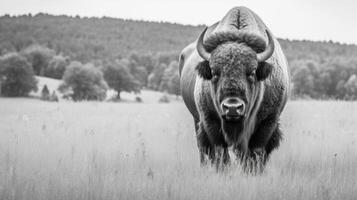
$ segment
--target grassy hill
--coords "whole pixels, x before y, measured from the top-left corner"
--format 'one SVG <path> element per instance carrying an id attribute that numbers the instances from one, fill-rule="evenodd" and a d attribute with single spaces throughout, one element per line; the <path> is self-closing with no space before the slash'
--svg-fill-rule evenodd
<path id="1" fill-rule="evenodd" d="M 83 62 L 91 60 L 118 57 L 124 57 L 132 52 L 136 52 L 140 54 L 153 54 L 161 52 L 178 54 L 182 48 L 194 40 L 203 28 L 203 26 L 195 26 L 176 24 L 164 22 L 153 22 L 121 19 L 102 17 L 104 18 L 85 18 L 65 16 L 57 16 L 40 13 L 34 16 L 29 15 L 17 16 L 9 16 L 7 15 L 0 17 L 0 50 L 5 51 L 15 50 L 19 51 L 32 43 L 39 43 L 53 49 L 58 53 L 61 52 L 72 57 L 72 58 Z M 280 39 L 280 40 L 289 60 L 304 58 L 310 58 L 326 59 L 326 57 L 345 56 L 352 56 L 357 55 L 357 46 L 335 43 L 330 41 L 326 42 L 301 41 Z"/>
<path id="2" fill-rule="evenodd" d="M 162 52 L 177 52 L 193 40 L 202 28 L 195 26 L 185 26 L 177 24 L 139 21 L 109 18 L 77 18 L 65 16 L 55 16 L 43 14 L 39 14 L 35 16 L 28 16 L 10 17 L 4 16 L 0 18 L 0 49 L 13 48 L 20 50 L 25 47 L 34 42 L 46 45 L 50 48 L 54 49 L 58 52 L 62 52 L 75 58 L 82 61 L 109 57 L 124 56 L 133 51 L 143 54 Z"/>

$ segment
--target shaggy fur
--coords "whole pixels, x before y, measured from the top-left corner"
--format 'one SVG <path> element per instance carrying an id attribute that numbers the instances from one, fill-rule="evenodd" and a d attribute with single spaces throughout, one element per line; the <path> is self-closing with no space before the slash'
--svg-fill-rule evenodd
<path id="1" fill-rule="evenodd" d="M 285 57 L 281 50 L 279 43 L 274 38 L 275 50 L 271 58 L 264 62 L 258 63 L 256 54 L 265 50 L 267 44 L 259 35 L 263 35 L 266 28 L 259 18 L 249 9 L 240 7 L 232 9 L 244 10 L 245 16 L 253 19 L 237 20 L 241 22 L 253 22 L 245 27 L 254 26 L 252 30 L 262 30 L 255 32 L 243 31 L 232 29 L 223 29 L 228 31 L 223 33 L 218 31 L 208 35 L 204 42 L 205 49 L 212 54 L 209 61 L 205 61 L 197 54 L 195 42 L 186 47 L 181 54 L 185 59 L 180 60 L 181 81 L 182 97 L 194 118 L 196 135 L 202 164 L 207 163 L 205 158 L 216 164 L 221 162 L 224 164 L 229 162 L 228 147 L 232 145 L 233 150 L 249 172 L 257 165 L 264 166 L 271 152 L 279 146 L 282 133 L 279 127 L 279 117 L 285 105 L 288 96 L 289 80 L 288 68 Z M 238 120 L 231 120 L 227 119 L 221 108 L 222 99 L 236 97 L 245 102 L 245 117 Z M 224 19 L 236 19 L 236 15 Z M 229 22 L 225 21 L 224 25 L 231 26 Z M 239 13 L 234 11 L 229 13 Z"/>
<path id="2" fill-rule="evenodd" d="M 212 52 L 215 48 L 221 44 L 228 42 L 244 43 L 251 47 L 255 52 L 259 53 L 263 52 L 266 48 L 266 44 L 263 38 L 255 34 L 244 32 L 222 32 L 211 35 L 204 41 L 204 45 L 205 49 L 209 52 Z"/>
<path id="3" fill-rule="evenodd" d="M 256 59 L 256 54 L 252 48 L 244 43 L 239 43 L 228 41 L 221 44 L 212 52 L 210 62 L 200 62 L 197 67 L 198 74 L 204 78 L 208 70 L 213 71 L 213 74 L 219 74 L 219 82 L 213 81 L 208 84 L 201 85 L 203 87 L 196 90 L 202 92 L 195 97 L 197 101 L 197 107 L 200 114 L 200 128 L 197 133 L 203 139 L 202 135 L 207 135 L 210 146 L 202 147 L 203 142 L 200 142 L 201 146 L 201 151 L 205 152 L 209 149 L 212 149 L 208 151 L 214 151 L 214 146 L 218 146 L 225 151 L 229 145 L 236 145 L 237 152 L 241 155 L 249 156 L 251 153 L 249 146 L 250 139 L 256 129 L 256 121 L 258 113 L 264 94 L 264 84 L 257 80 L 251 83 L 247 79 L 247 75 L 258 68 L 261 68 L 259 73 L 261 81 L 268 77 L 271 71 L 270 65 L 266 63 L 259 66 Z M 238 122 L 232 122 L 224 120 L 221 116 L 221 112 L 220 105 L 222 100 L 229 96 L 237 96 L 241 99 L 246 102 L 246 108 L 247 110 L 245 119 Z M 209 155 L 211 160 L 217 158 Z M 204 66 L 206 69 L 202 69 Z M 261 152 L 265 152 L 263 149 Z"/>

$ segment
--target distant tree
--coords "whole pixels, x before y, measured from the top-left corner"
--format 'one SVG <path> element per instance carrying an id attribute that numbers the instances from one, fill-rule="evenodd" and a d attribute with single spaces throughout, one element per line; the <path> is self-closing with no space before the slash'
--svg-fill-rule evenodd
<path id="1" fill-rule="evenodd" d="M 340 80 L 337 85 L 336 88 L 336 95 L 338 96 L 335 96 L 339 99 L 345 99 L 346 97 L 346 93 L 345 82 L 344 80 Z"/>
<path id="2" fill-rule="evenodd" d="M 178 74 L 179 73 L 174 74 L 170 79 L 169 84 L 168 82 L 169 93 L 178 96 L 181 94 L 180 85 L 180 78 Z"/>
<path id="3" fill-rule="evenodd" d="M 1 73 L 1 67 L 0 69 L 0 96 L 2 96 L 2 85 L 5 80 L 5 76 Z"/>
<path id="4" fill-rule="evenodd" d="M 156 65 L 152 72 L 151 73 L 148 78 L 148 87 L 151 89 L 158 90 L 160 86 L 162 79 L 162 77 L 167 67 L 167 65 L 162 63 L 157 65 Z"/>
<path id="5" fill-rule="evenodd" d="M 63 93 L 68 94 L 74 101 L 89 100 L 104 100 L 106 96 L 106 92 L 108 87 L 106 83 L 100 70 L 89 63 L 84 65 L 79 62 L 71 62 L 69 66 L 67 67 L 65 72 L 63 76 L 63 82 L 58 89 Z"/>
<path id="6" fill-rule="evenodd" d="M 148 74 L 146 69 L 145 68 L 145 67 L 139 65 L 139 64 L 136 60 L 136 59 L 140 59 L 135 56 L 132 56 L 135 55 L 137 54 L 132 54 L 132 55 L 129 59 L 121 59 L 120 61 L 122 65 L 126 66 L 129 70 L 134 79 L 138 81 L 140 89 L 147 85 L 147 78 Z M 132 58 L 134 57 L 135 59 Z"/>
<path id="7" fill-rule="evenodd" d="M 120 93 L 124 91 L 129 92 L 133 92 L 137 93 L 140 92 L 140 83 L 135 79 L 126 65 L 126 62 L 120 61 L 116 61 L 110 64 L 109 64 L 103 68 L 104 76 L 104 77 L 108 84 L 110 88 L 114 89 L 117 93 L 117 99 L 120 99 Z"/>
<path id="8" fill-rule="evenodd" d="M 27 96 L 30 91 L 37 91 L 37 81 L 34 75 L 33 69 L 27 61 L 25 57 L 22 56 L 17 53 L 8 53 L 0 58 L 0 66 L 1 96 Z"/>
<path id="9" fill-rule="evenodd" d="M 314 90 L 318 97 L 322 98 L 332 96 L 334 95 L 334 90 L 333 92 L 334 87 L 332 85 L 332 80 L 329 72 L 325 71 L 323 71 L 317 74 L 314 78 L 314 83 L 315 87 Z"/>
<path id="10" fill-rule="evenodd" d="M 177 61 L 172 61 L 169 65 L 164 71 L 163 75 L 162 75 L 159 87 L 159 91 L 162 91 L 169 92 L 170 88 L 169 89 L 169 84 L 171 80 L 171 79 L 174 75 L 178 74 L 178 65 Z"/>
<path id="11" fill-rule="evenodd" d="M 139 54 L 136 52 L 131 52 L 128 57 L 129 60 L 138 64 L 139 64 L 141 59 Z"/>
<path id="12" fill-rule="evenodd" d="M 17 52 L 18 52 L 32 44 L 34 42 L 32 38 L 28 36 L 28 34 L 24 32 L 20 32 L 20 30 L 18 33 L 12 36 L 13 38 L 11 42 L 13 47 L 14 47 Z"/>
<path id="13" fill-rule="evenodd" d="M 48 101 L 50 97 L 50 93 L 46 84 L 45 84 L 42 89 L 41 94 L 41 99 L 47 101 Z"/>
<path id="14" fill-rule="evenodd" d="M 5 41 L 1 43 L 0 44 L 0 55 L 3 55 L 7 53 L 13 52 L 17 51 L 16 50 L 12 43 L 9 41 Z"/>
<path id="15" fill-rule="evenodd" d="M 22 53 L 28 60 L 32 65 L 34 71 L 36 75 L 38 75 L 43 76 L 46 69 L 49 63 L 49 62 L 55 54 L 56 53 L 52 50 L 42 46 L 38 45 L 31 45 L 22 51 Z"/>
<path id="16" fill-rule="evenodd" d="M 129 57 L 130 60 L 135 62 L 137 66 L 141 66 L 145 68 L 147 72 L 147 74 L 151 73 L 154 67 L 156 62 L 157 62 L 154 57 L 154 56 L 149 54 L 145 54 L 141 55 L 136 53 L 132 53 Z"/>
<path id="17" fill-rule="evenodd" d="M 160 52 L 156 54 L 155 59 L 156 57 L 156 62 L 159 63 L 163 63 L 167 65 L 169 65 L 172 61 L 176 61 L 178 57 L 178 53 L 176 52 Z"/>
<path id="18" fill-rule="evenodd" d="M 132 73 L 133 73 L 133 76 L 140 82 L 142 87 L 143 87 L 147 86 L 148 78 L 147 80 L 148 74 L 148 72 L 144 66 L 139 66 L 135 68 Z"/>
<path id="19" fill-rule="evenodd" d="M 346 97 L 350 99 L 356 99 L 357 97 L 357 77 L 354 73 L 353 75 L 351 75 L 349 79 L 347 81 L 344 86 L 346 93 Z"/>
<path id="20" fill-rule="evenodd" d="M 44 76 L 56 79 L 62 79 L 62 77 L 66 68 L 66 67 L 68 64 L 67 60 L 64 56 L 60 55 L 56 55 L 58 56 L 55 56 L 50 60 L 46 69 L 45 68 Z"/>
<path id="21" fill-rule="evenodd" d="M 297 69 L 296 69 L 294 74 L 293 75 L 293 90 L 295 95 L 300 96 L 308 95 L 308 96 L 312 97 L 315 95 L 314 90 L 314 78 L 312 74 L 312 73 L 307 66 L 301 66 Z"/>

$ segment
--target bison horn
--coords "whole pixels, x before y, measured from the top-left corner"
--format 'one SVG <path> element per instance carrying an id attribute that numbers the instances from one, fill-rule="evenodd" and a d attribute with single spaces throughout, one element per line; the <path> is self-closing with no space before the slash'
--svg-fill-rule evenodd
<path id="1" fill-rule="evenodd" d="M 203 39 L 205 34 L 207 30 L 207 26 L 202 33 L 200 35 L 197 42 L 197 48 L 196 46 L 199 55 L 205 60 L 209 61 L 211 54 L 206 51 L 203 45 Z"/>
<path id="2" fill-rule="evenodd" d="M 268 45 L 264 52 L 258 54 L 257 57 L 258 62 L 262 62 L 266 60 L 271 57 L 273 53 L 275 48 L 274 41 L 272 37 L 271 32 L 268 30 L 266 30 L 266 31 L 268 38 Z"/>

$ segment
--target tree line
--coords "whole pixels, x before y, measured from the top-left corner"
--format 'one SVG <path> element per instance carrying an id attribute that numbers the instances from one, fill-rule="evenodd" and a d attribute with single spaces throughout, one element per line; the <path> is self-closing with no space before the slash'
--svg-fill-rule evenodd
<path id="1" fill-rule="evenodd" d="M 196 39 L 203 26 L 191 26 L 161 22 L 150 22 L 110 18 L 106 17 L 98 18 L 87 18 L 64 16 L 55 16 L 41 13 L 33 16 L 29 15 L 13 16 L 5 15 L 0 18 L 0 66 L 2 95 L 21 95 L 7 92 L 15 88 L 14 83 L 8 85 L 11 79 L 9 74 L 17 74 L 9 71 L 24 70 L 23 74 L 31 74 L 64 80 L 60 88 L 62 92 L 74 99 L 94 99 L 101 100 L 105 91 L 109 88 L 117 90 L 119 99 L 121 91 L 138 92 L 143 88 L 149 88 L 154 90 L 165 91 L 176 94 L 178 90 L 178 55 L 183 47 Z M 357 52 L 357 46 L 327 41 L 316 42 L 304 40 L 303 41 L 279 39 L 290 66 L 292 78 L 293 98 L 342 99 L 357 99 Z M 35 89 L 35 79 L 23 79 L 31 83 L 27 89 L 19 90 L 22 95 L 29 89 Z M 88 90 L 88 95 L 78 93 L 83 90 Z M 95 86 L 95 89 L 84 85 L 84 83 Z M 75 81 L 79 78 L 82 82 Z"/>
<path id="2" fill-rule="evenodd" d="M 325 42 L 297 41 L 288 41 L 284 40 L 280 41 L 285 52 L 290 66 L 293 88 L 293 98 L 335 99 L 353 100 L 357 99 L 357 82 L 356 78 L 357 72 L 357 46 L 337 43 L 331 41 Z"/>
<path id="3" fill-rule="evenodd" d="M 10 52 L 5 54 L 0 57 L 0 86 L 2 96 L 27 96 L 30 91 L 38 91 L 35 75 L 57 79 L 61 79 L 62 83 L 58 89 L 62 92 L 65 98 L 70 98 L 76 101 L 85 100 L 104 100 L 108 89 L 112 89 L 116 91 L 116 99 L 120 101 L 120 96 L 121 92 L 129 92 L 140 93 L 141 89 L 146 88 L 162 91 L 172 94 L 179 95 L 179 85 L 178 64 L 173 55 L 169 54 L 158 54 L 154 56 L 140 56 L 135 53 L 130 54 L 127 58 L 123 58 L 112 60 L 97 60 L 94 62 L 82 63 L 67 56 L 60 54 L 56 54 L 55 51 L 44 46 L 38 45 L 32 45 L 18 52 Z M 48 90 L 47 86 L 43 90 Z"/>

